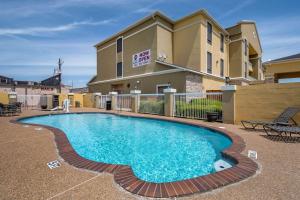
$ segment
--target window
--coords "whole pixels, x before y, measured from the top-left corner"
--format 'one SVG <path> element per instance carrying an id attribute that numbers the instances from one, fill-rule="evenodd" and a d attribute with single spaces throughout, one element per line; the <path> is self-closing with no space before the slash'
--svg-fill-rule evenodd
<path id="1" fill-rule="evenodd" d="M 117 41 L 117 53 L 122 52 L 123 48 L 123 38 L 118 38 Z"/>
<path id="2" fill-rule="evenodd" d="M 224 36 L 222 33 L 220 36 L 220 48 L 221 52 L 224 52 Z"/>
<path id="3" fill-rule="evenodd" d="M 124 63 L 120 62 L 118 63 L 117 64 L 117 77 L 122 77 L 123 75 L 123 64 Z"/>
<path id="4" fill-rule="evenodd" d="M 224 60 L 222 59 L 220 59 L 220 76 L 223 77 L 224 77 Z"/>
<path id="5" fill-rule="evenodd" d="M 245 78 L 249 77 L 248 76 L 248 66 L 246 61 L 245 63 Z"/>
<path id="6" fill-rule="evenodd" d="M 210 73 L 211 75 L 212 71 L 212 54 L 209 52 L 207 52 L 207 73 Z"/>
<path id="7" fill-rule="evenodd" d="M 161 85 L 157 85 L 156 88 L 156 92 L 159 94 L 163 94 L 164 93 L 164 89 L 170 88 L 170 84 L 159 84 Z"/>
<path id="8" fill-rule="evenodd" d="M 212 26 L 208 21 L 207 24 L 207 40 L 210 45 L 212 42 Z"/>
<path id="9" fill-rule="evenodd" d="M 248 47 L 247 40 L 245 38 L 244 45 L 244 49 L 245 53 L 244 51 L 246 57 L 248 52 Z"/>

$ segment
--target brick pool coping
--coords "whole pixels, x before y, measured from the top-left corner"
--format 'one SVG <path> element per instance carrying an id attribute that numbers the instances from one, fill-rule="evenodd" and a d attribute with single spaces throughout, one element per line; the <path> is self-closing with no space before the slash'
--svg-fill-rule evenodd
<path id="1" fill-rule="evenodd" d="M 59 129 L 49 126 L 37 124 L 30 124 L 28 125 L 43 127 L 53 132 L 59 155 L 68 163 L 73 166 L 79 168 L 99 172 L 106 172 L 114 175 L 114 179 L 116 183 L 126 190 L 137 195 L 155 198 L 161 198 L 178 197 L 197 193 L 201 193 L 213 190 L 245 179 L 255 174 L 258 168 L 258 164 L 241 153 L 245 147 L 245 143 L 241 137 L 229 131 L 220 128 L 216 128 L 190 121 L 186 121 L 180 118 L 170 118 L 152 115 L 127 114 L 110 112 L 71 112 L 66 114 L 104 113 L 124 116 L 163 120 L 172 122 L 176 122 L 206 128 L 220 133 L 227 136 L 232 140 L 232 144 L 229 148 L 222 151 L 222 155 L 236 164 L 233 167 L 217 172 L 203 176 L 193 178 L 180 181 L 163 183 L 153 183 L 142 180 L 135 176 L 130 166 L 114 164 L 110 164 L 89 160 L 80 156 L 73 148 L 64 132 Z M 54 114 L 47 114 L 30 116 L 17 118 L 10 121 L 12 123 L 23 123 L 18 120 L 28 118 L 41 116 L 65 114 L 67 113 L 56 113 Z"/>

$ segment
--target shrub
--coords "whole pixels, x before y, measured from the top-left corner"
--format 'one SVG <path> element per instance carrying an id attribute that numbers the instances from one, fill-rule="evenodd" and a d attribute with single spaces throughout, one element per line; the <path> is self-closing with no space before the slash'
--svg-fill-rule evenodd
<path id="1" fill-rule="evenodd" d="M 195 116 L 193 117 L 203 116 L 205 119 L 207 111 L 208 112 L 219 112 L 221 117 L 222 109 L 222 102 L 217 100 L 205 99 L 193 99 L 189 102 L 180 101 L 176 101 L 176 111 L 175 115 L 180 116 Z"/>
<path id="2" fill-rule="evenodd" d="M 140 101 L 140 105 L 139 110 L 140 113 L 145 113 L 158 114 L 163 115 L 164 113 L 164 101 L 151 101 L 147 100 L 149 101 Z"/>

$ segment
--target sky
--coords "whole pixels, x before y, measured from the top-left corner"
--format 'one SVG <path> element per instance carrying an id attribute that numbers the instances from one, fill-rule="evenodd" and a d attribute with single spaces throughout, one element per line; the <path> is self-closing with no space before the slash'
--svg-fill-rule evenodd
<path id="1" fill-rule="evenodd" d="M 275 1 L 265 0 L 42 0 L 0 0 L 0 75 L 8 76 L 18 80 L 32 80 L 39 81 L 52 75 L 60 56 L 64 61 L 63 70 L 63 80 L 64 84 L 82 87 L 96 74 L 96 49 L 92 46 L 99 42 L 157 10 L 162 12 L 174 20 L 178 19 L 200 9 L 205 9 L 225 28 L 233 25 L 242 20 L 252 20 L 256 21 L 263 50 L 263 61 L 300 53 L 300 2 L 296 0 Z"/>

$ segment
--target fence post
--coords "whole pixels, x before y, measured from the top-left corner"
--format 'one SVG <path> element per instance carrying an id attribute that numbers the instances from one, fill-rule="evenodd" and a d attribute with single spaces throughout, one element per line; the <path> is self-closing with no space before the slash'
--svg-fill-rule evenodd
<path id="1" fill-rule="evenodd" d="M 165 116 L 169 117 L 173 117 L 174 115 L 174 94 L 176 93 L 176 89 L 172 88 L 166 88 L 168 89 L 164 89 L 163 91 L 165 95 L 164 102 L 164 112 Z"/>
<path id="2" fill-rule="evenodd" d="M 131 108 L 133 113 L 138 113 L 140 98 L 141 91 L 139 90 L 131 90 L 130 93 L 132 95 L 131 98 Z"/>
<path id="3" fill-rule="evenodd" d="M 224 85 L 226 86 L 222 86 L 223 93 L 222 102 L 223 121 L 224 123 L 228 123 L 233 124 L 235 123 L 235 111 L 236 113 L 235 106 L 236 101 L 235 103 L 236 90 L 237 86 L 235 85 Z"/>
<path id="4" fill-rule="evenodd" d="M 111 109 L 113 110 L 117 110 L 117 98 L 118 92 L 109 92 L 109 94 L 111 97 Z"/>

